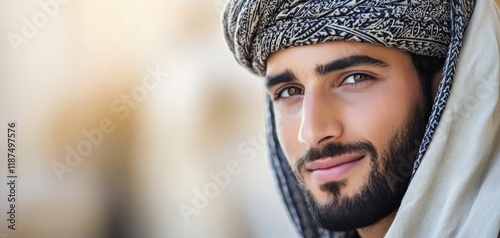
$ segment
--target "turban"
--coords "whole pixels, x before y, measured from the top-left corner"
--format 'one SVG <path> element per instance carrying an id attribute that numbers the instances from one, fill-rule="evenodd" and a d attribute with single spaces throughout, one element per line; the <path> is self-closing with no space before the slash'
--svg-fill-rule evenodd
<path id="1" fill-rule="evenodd" d="M 405 51 L 421 55 L 445 58 L 450 40 L 450 2 L 440 0 L 419 1 L 401 0 L 353 0 L 330 1 L 316 0 L 312 1 L 254 0 L 246 1 L 229 1 L 224 12 L 223 25 L 226 39 L 238 62 L 258 75 L 264 75 L 266 68 L 266 60 L 271 53 L 294 46 L 306 45 L 337 40 L 364 42 L 390 47 L 394 47 Z"/>
<path id="2" fill-rule="evenodd" d="M 370 43 L 388 47 L 392 47 L 415 54 L 441 58 L 446 58 L 437 93 L 413 169 L 413 178 L 419 167 L 432 139 L 450 96 L 453 80 L 466 28 L 474 8 L 475 0 L 341 0 L 335 1 L 313 0 L 228 0 L 222 21 L 224 34 L 230 49 L 239 63 L 256 74 L 265 75 L 267 58 L 274 52 L 292 47 L 339 40 Z M 272 102 L 268 98 L 267 131 L 269 151 L 273 168 L 285 203 L 299 235 L 306 238 L 321 237 L 348 237 L 356 232 L 348 231 L 339 233 L 324 230 L 314 222 L 308 209 L 299 185 L 278 141 Z M 406 214 L 414 215 L 418 208 L 410 206 Z M 447 194 L 434 193 L 435 197 L 444 196 Z M 459 85 L 468 80 L 462 77 Z M 418 185 L 415 191 L 424 186 Z M 442 158 L 432 158 L 438 161 Z"/>

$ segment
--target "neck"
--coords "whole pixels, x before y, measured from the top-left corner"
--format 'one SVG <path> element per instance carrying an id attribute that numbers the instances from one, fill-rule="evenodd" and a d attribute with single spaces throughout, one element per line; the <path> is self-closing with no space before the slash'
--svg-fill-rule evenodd
<path id="1" fill-rule="evenodd" d="M 384 237 L 392 223 L 395 217 L 396 213 L 396 211 L 392 213 L 380 220 L 376 223 L 370 226 L 362 228 L 357 229 L 358 234 L 363 238 L 377 238 Z"/>

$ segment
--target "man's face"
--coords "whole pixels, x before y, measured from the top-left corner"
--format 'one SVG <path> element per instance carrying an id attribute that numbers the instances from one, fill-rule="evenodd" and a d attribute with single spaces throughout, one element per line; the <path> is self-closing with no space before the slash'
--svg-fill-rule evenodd
<path id="1" fill-rule="evenodd" d="M 338 41 L 291 48 L 273 53 L 267 61 L 266 83 L 274 103 L 276 127 L 280 143 L 309 200 L 312 213 L 325 228 L 333 230 L 344 230 L 364 227 L 373 224 L 396 210 L 407 188 L 412 164 L 416 156 L 419 143 L 424 133 L 430 106 L 425 104 L 421 89 L 421 83 L 413 66 L 410 55 L 399 50 L 370 44 Z"/>

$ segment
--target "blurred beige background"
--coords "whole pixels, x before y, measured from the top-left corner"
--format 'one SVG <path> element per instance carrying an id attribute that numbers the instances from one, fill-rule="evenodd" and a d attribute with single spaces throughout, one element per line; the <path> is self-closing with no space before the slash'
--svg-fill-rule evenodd
<path id="1" fill-rule="evenodd" d="M 16 1 L 0 1 L 0 36 L 0 69 L 0 126 L 4 132 L 10 119 L 18 122 L 17 159 L 17 231 L 6 230 L 7 167 L 3 148 L 0 168 L 0 237 L 40 238 L 139 237 L 178 238 L 295 237 L 272 176 L 263 139 L 265 93 L 260 80 L 238 66 L 226 46 L 220 28 L 220 17 L 224 0 L 20 0 Z M 104 120 L 105 128 L 114 128 L 108 133 L 101 131 Z M 7 142 L 4 134 L 0 139 L 4 146 Z"/>
<path id="2" fill-rule="evenodd" d="M 0 47 L 0 120 L 2 131 L 7 129 L 7 121 L 14 120 L 18 122 L 17 159 L 17 210 L 16 231 L 7 230 L 7 186 L 3 185 L 0 191 L 0 237 L 42 238 L 135 237 L 212 237 L 216 238 L 255 237 L 294 237 L 293 229 L 279 197 L 267 158 L 265 143 L 260 137 L 264 128 L 264 91 L 260 80 L 238 66 L 226 46 L 220 28 L 220 17 L 224 0 L 21 0 L 0 2 L 0 32 L 2 36 Z M 0 164 L 0 182 L 6 183 L 7 163 Z M 6 135 L 0 141 L 6 145 Z"/>

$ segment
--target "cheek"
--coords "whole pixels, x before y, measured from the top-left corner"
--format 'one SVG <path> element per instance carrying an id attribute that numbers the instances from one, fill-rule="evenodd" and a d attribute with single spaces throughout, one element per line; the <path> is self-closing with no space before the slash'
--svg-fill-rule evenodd
<path id="1" fill-rule="evenodd" d="M 298 135 L 300 128 L 301 118 L 300 114 L 289 114 L 284 112 L 280 110 L 275 110 L 275 125 L 279 141 L 282 148 L 289 162 L 293 165 L 296 159 L 303 154 L 303 150 L 302 145 L 298 140 Z"/>
<path id="2" fill-rule="evenodd" d="M 344 121 L 345 128 L 349 131 L 348 134 L 357 135 L 362 137 L 366 140 L 371 141 L 380 152 L 382 148 L 387 148 L 390 141 L 396 132 L 400 131 L 406 123 L 414 109 L 416 104 L 420 101 L 420 90 L 417 79 L 412 78 L 404 82 L 400 82 L 382 85 L 366 93 L 351 101 L 351 105 L 345 108 L 348 119 Z"/>

